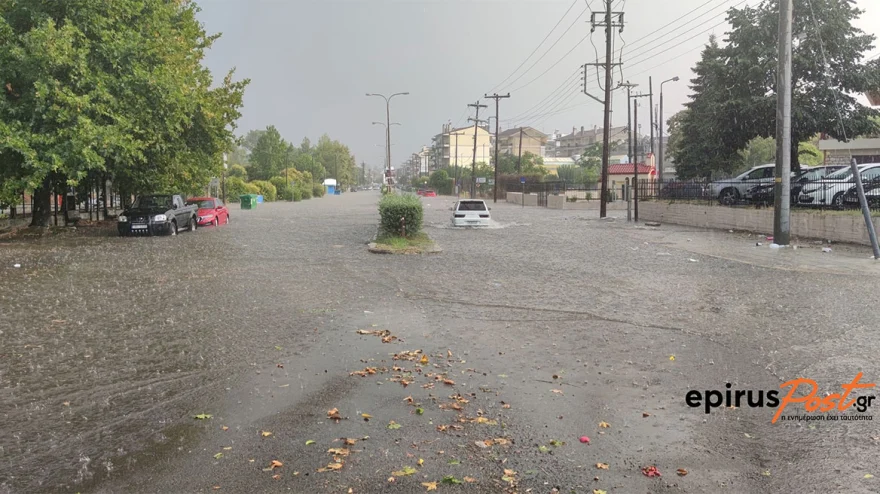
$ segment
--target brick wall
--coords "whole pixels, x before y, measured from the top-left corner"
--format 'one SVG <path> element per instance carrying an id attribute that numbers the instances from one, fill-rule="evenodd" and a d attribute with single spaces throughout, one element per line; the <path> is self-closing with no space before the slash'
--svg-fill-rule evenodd
<path id="1" fill-rule="evenodd" d="M 770 234 L 773 232 L 773 209 L 733 208 L 721 206 L 686 204 L 647 201 L 640 203 L 640 220 L 708 228 L 747 231 Z M 858 214 L 845 214 L 793 211 L 790 216 L 792 237 L 826 239 L 834 241 L 870 245 L 870 242 L 863 217 Z M 880 218 L 874 218 L 875 229 L 880 230 Z"/>

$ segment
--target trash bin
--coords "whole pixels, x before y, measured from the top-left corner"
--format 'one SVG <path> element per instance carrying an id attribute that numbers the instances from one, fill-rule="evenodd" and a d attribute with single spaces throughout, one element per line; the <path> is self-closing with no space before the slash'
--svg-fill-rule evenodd
<path id="1" fill-rule="evenodd" d="M 241 205 L 241 209 L 255 209 L 257 204 L 257 195 L 253 194 L 245 194 L 240 196 Z"/>

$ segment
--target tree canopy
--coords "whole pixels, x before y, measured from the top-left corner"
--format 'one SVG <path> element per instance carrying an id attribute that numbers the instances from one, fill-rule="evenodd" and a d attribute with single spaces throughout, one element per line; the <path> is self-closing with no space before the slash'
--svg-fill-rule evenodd
<path id="1" fill-rule="evenodd" d="M 743 164 L 741 153 L 753 139 L 774 137 L 775 131 L 778 13 L 778 0 L 765 0 L 757 5 L 728 10 L 728 20 L 732 26 L 723 46 L 712 36 L 694 70 L 695 76 L 691 81 L 692 96 L 685 112 L 678 114 L 670 133 L 669 154 L 674 158 L 678 174 L 684 178 L 731 172 Z M 877 132 L 876 111 L 859 103 L 857 96 L 880 85 L 880 59 L 866 62 L 865 57 L 873 47 L 874 36 L 863 32 L 852 24 L 863 13 L 852 0 L 794 0 L 792 71 L 792 166 L 797 169 L 800 144 L 823 132 L 840 141 Z"/>

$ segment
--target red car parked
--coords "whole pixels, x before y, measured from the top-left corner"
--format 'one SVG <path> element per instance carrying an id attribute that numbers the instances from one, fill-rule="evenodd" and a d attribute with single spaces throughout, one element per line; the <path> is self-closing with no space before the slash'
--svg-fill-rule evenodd
<path id="1" fill-rule="evenodd" d="M 211 225 L 216 226 L 229 223 L 229 212 L 227 208 L 220 199 L 209 197 L 198 197 L 191 198 L 186 201 L 188 205 L 198 205 L 197 220 L 199 226 L 204 226 Z"/>
<path id="2" fill-rule="evenodd" d="M 425 190 L 421 195 L 424 197 L 437 197 L 437 195 L 435 191 L 431 190 Z"/>

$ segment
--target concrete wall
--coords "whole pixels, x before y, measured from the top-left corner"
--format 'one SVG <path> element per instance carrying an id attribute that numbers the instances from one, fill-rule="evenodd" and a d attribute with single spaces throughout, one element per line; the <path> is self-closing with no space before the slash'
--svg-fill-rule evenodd
<path id="1" fill-rule="evenodd" d="M 773 209 L 733 208 L 721 206 L 669 203 L 650 201 L 640 202 L 640 221 L 654 221 L 705 228 L 730 229 L 772 234 L 773 230 Z M 795 211 L 791 212 L 791 236 L 806 238 L 827 239 L 834 241 L 870 245 L 863 217 L 859 214 L 846 214 Z M 875 228 L 880 232 L 880 218 L 874 218 Z"/>
<path id="2" fill-rule="evenodd" d="M 547 199 L 547 207 L 550 209 L 563 209 L 565 205 L 565 196 L 559 195 L 550 195 Z"/>
<path id="3" fill-rule="evenodd" d="M 522 193 L 518 192 L 507 192 L 507 202 L 510 203 L 521 205 L 523 204 Z M 537 194 L 525 194 L 525 206 L 537 206 L 538 198 Z"/>

